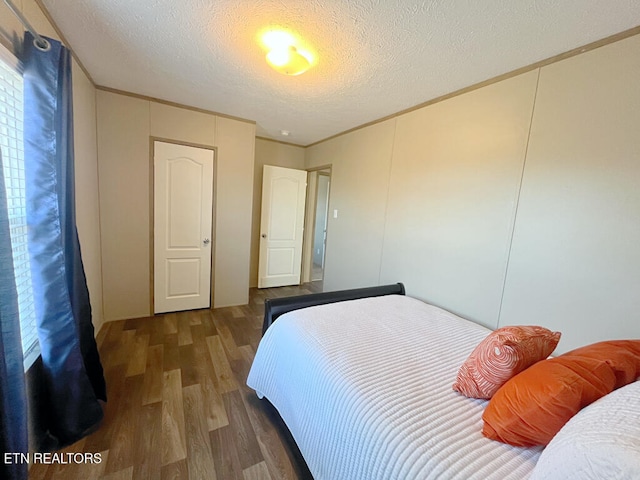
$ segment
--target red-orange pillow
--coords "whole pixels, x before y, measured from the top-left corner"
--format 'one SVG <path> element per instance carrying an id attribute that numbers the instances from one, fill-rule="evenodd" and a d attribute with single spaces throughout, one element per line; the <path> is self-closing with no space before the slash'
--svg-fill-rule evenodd
<path id="1" fill-rule="evenodd" d="M 616 377 L 615 389 L 628 384 L 636 380 L 640 374 L 640 340 L 613 340 L 593 344 L 581 347 L 565 354 L 566 355 L 578 356 L 601 360 L 603 360 L 610 366 Z"/>
<path id="2" fill-rule="evenodd" d="M 468 397 L 490 399 L 500 387 L 508 380 L 531 365 L 548 357 L 554 350 L 560 338 L 560 332 L 553 332 L 545 328 L 537 326 L 508 326 L 496 330 L 483 339 L 473 351 L 459 369 L 453 389 Z"/>
<path id="3" fill-rule="evenodd" d="M 483 433 L 486 437 L 516 446 L 546 445 L 568 420 L 581 409 L 617 388 L 635 381 L 640 374 L 640 339 L 602 342 L 582 347 L 557 357 L 539 362 L 525 370 L 507 382 L 492 398 L 483 415 L 484 424 Z"/>

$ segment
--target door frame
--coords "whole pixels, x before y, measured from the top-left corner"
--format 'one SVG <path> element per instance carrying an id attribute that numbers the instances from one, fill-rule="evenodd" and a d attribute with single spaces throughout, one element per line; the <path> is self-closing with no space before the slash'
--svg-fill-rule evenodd
<path id="1" fill-rule="evenodd" d="M 214 304 L 215 260 L 217 246 L 216 237 L 216 218 L 217 176 L 217 158 L 218 152 L 216 146 L 201 144 L 153 136 L 149 136 L 149 161 L 150 165 L 149 172 L 149 244 L 150 294 L 150 316 L 155 316 L 155 300 L 154 296 L 155 274 L 154 260 L 155 256 L 155 240 L 154 236 L 155 218 L 154 210 L 155 204 L 155 168 L 154 164 L 155 152 L 154 141 L 196 148 L 213 151 L 214 156 L 213 161 L 213 181 L 211 238 L 212 246 L 210 272 L 210 309 L 212 309 Z"/>
<path id="2" fill-rule="evenodd" d="M 314 217 L 315 220 L 313 226 L 313 241 L 312 245 L 314 250 L 316 245 L 315 243 L 317 219 L 318 207 L 317 203 L 320 180 L 321 177 L 328 177 L 328 185 L 326 197 L 325 225 L 323 238 L 322 253 L 322 281 L 324 278 L 324 269 L 326 262 L 326 245 L 327 231 L 329 216 L 329 199 L 331 184 L 331 177 L 330 172 L 328 173 L 323 170 L 318 172 L 316 179 L 316 205 Z M 312 251 L 311 266 L 313 269 L 315 255 Z M 313 272 L 311 272 L 311 281 L 313 281 Z"/>
<path id="3" fill-rule="evenodd" d="M 311 282 L 313 257 L 312 252 L 315 233 L 317 193 L 317 177 L 315 188 L 316 194 L 312 201 L 307 201 L 306 205 L 305 220 L 310 219 L 311 226 L 305 224 L 305 234 L 303 237 L 303 252 L 301 278 L 301 284 Z M 307 174 L 313 172 L 328 171 L 328 175 L 330 180 L 328 195 L 328 212 L 331 199 L 332 177 L 332 164 L 328 164 L 317 167 L 307 168 Z M 310 194 L 311 182 L 307 181 L 307 199 L 310 200 Z M 328 241 L 329 223 L 329 214 L 327 220 L 327 239 Z M 326 246 L 328 242 L 326 240 L 325 245 L 325 266 L 326 264 Z M 309 208 L 313 208 L 311 217 L 309 214 Z M 323 281 L 324 279 L 324 267 L 323 269 Z"/>

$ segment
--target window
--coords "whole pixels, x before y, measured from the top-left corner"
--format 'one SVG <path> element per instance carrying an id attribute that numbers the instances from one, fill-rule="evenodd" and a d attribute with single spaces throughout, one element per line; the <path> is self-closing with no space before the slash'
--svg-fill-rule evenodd
<path id="1" fill-rule="evenodd" d="M 23 130 L 23 81 L 17 59 L 0 45 L 0 146 L 3 162 L 3 172 L 6 189 L 11 242 L 13 254 L 14 270 L 18 299 L 25 370 L 31 366 L 40 353 L 40 349 L 37 337 L 34 300 L 27 240 Z"/>

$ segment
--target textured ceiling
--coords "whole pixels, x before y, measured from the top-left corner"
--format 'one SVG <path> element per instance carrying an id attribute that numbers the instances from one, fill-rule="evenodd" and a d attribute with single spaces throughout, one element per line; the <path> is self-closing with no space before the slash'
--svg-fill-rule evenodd
<path id="1" fill-rule="evenodd" d="M 97 84 L 257 121 L 257 135 L 305 145 L 485 80 L 640 25 L 640 0 L 383 0 L 209 0 L 41 0 Z M 285 27 L 304 39 L 306 47 L 318 57 L 313 69 L 297 77 L 282 76 L 267 66 L 257 36 L 263 29 L 277 26 Z M 280 130 L 290 130 L 290 137 L 281 137 Z"/>

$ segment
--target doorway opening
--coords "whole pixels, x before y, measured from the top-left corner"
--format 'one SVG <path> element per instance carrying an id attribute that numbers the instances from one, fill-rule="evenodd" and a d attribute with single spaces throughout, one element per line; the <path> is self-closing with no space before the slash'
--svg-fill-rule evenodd
<path id="1" fill-rule="evenodd" d="M 326 236 L 328 217 L 329 194 L 330 178 L 328 172 L 320 171 L 317 177 L 317 187 L 313 247 L 311 281 L 323 281 L 326 249 Z"/>
<path id="2" fill-rule="evenodd" d="M 307 182 L 308 186 L 305 236 L 304 241 L 303 270 L 303 282 L 316 282 L 320 284 L 324 279 L 326 260 L 327 233 L 331 176 L 331 166 L 325 166 L 308 172 Z"/>

